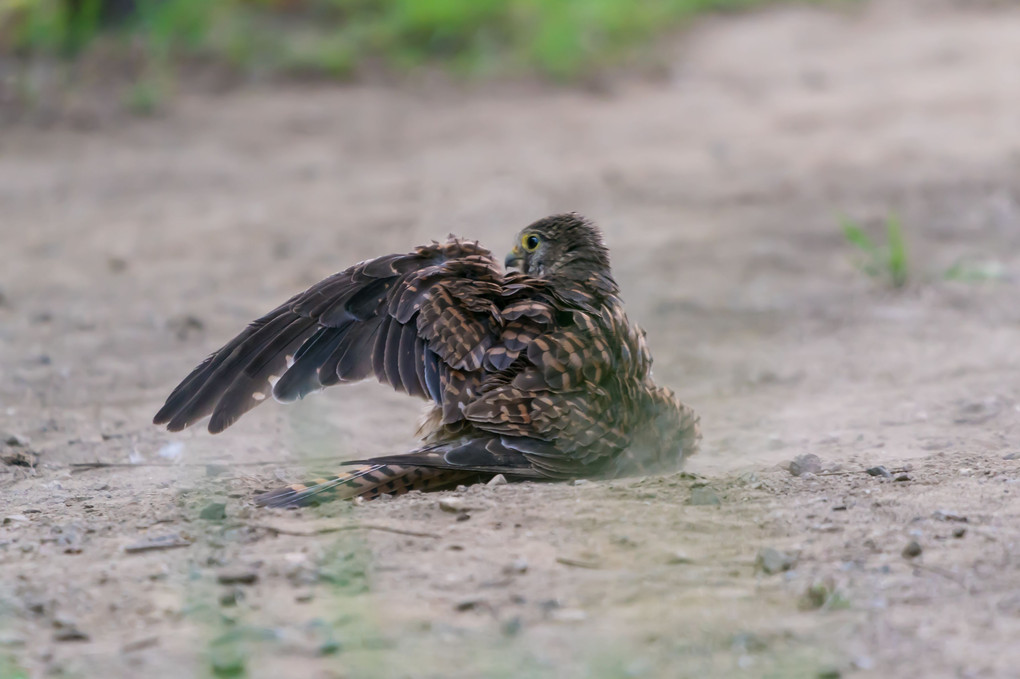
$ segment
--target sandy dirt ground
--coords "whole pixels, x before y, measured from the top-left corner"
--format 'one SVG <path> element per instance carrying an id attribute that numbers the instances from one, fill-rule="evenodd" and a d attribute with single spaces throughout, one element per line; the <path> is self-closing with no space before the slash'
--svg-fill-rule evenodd
<path id="1" fill-rule="evenodd" d="M 0 454 L 0 677 L 64 677 L 1001 677 L 1020 676 L 1020 10 L 1007 3 L 889 2 L 832 10 L 791 8 L 705 20 L 681 37 L 653 77 L 611 79 L 593 91 L 564 92 L 524 85 L 467 92 L 443 85 L 249 88 L 216 96 L 183 94 L 156 120 L 118 119 L 91 130 L 21 127 L 0 129 Z M 255 317 L 305 286 L 356 261 L 456 233 L 480 239 L 502 256 L 519 227 L 549 212 L 578 209 L 603 224 L 631 316 L 647 328 L 658 377 L 702 413 L 705 445 L 683 475 L 602 482 L 489 486 L 297 511 L 256 510 L 251 494 L 347 458 L 402 450 L 411 445 L 419 404 L 371 383 L 336 389 L 293 406 L 265 405 L 216 438 L 201 430 L 169 435 L 149 423 L 166 394 L 193 365 Z M 878 234 L 887 215 L 899 214 L 910 242 L 911 283 L 901 291 L 859 272 L 839 225 L 846 215 Z M 795 477 L 785 464 L 810 453 L 820 464 Z M 438 501 L 460 495 L 468 512 L 443 512 Z M 978 280 L 955 280 L 944 273 L 960 264 Z M 70 465 L 99 461 L 121 465 L 81 471 Z M 864 473 L 880 464 L 889 477 Z"/>

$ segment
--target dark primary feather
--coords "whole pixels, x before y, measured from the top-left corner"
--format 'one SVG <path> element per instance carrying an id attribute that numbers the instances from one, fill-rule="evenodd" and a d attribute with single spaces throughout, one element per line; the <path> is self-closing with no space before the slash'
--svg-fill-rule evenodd
<path id="1" fill-rule="evenodd" d="M 304 503 L 343 486 L 347 496 L 408 489 L 474 473 L 503 473 L 516 478 L 560 478 L 674 467 L 695 450 L 699 436 L 696 416 L 667 390 L 655 387 L 650 374 L 651 359 L 642 331 L 628 321 L 610 271 L 608 252 L 596 227 L 575 214 L 545 218 L 523 229 L 507 262 L 519 264 L 521 271 L 504 273 L 489 252 L 476 243 L 456 239 L 366 261 L 323 280 L 256 321 L 196 368 L 170 395 L 154 421 L 176 431 L 211 415 L 208 429 L 216 434 L 270 395 L 286 403 L 331 385 L 373 377 L 397 390 L 432 402 L 423 447 L 408 453 L 364 460 L 362 469 L 263 497 L 263 504 Z M 527 252 L 523 246 L 530 236 L 541 245 Z"/>

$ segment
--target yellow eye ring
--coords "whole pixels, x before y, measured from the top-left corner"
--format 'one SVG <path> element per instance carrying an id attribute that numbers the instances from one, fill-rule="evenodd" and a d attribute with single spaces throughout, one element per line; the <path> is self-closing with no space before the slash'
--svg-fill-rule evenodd
<path id="1" fill-rule="evenodd" d="M 536 234 L 532 233 L 530 234 L 525 234 L 522 238 L 521 244 L 524 250 L 528 252 L 532 252 L 536 250 L 540 243 L 540 237 Z"/>

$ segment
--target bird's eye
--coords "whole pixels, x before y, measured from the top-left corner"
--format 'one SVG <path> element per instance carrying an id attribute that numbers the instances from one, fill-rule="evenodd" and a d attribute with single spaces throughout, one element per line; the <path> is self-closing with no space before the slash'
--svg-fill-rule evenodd
<path id="1" fill-rule="evenodd" d="M 522 245 L 525 250 L 529 252 L 532 252 L 538 248 L 541 239 L 535 234 L 527 234 L 522 239 Z"/>

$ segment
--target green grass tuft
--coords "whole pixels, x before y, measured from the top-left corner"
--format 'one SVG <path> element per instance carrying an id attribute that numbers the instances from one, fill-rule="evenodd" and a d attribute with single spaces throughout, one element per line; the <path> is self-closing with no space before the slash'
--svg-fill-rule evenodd
<path id="1" fill-rule="evenodd" d="M 843 235 L 847 242 L 857 250 L 860 256 L 859 266 L 868 276 L 885 278 L 894 288 L 902 288 L 907 284 L 909 277 L 909 266 L 906 241 L 900 221 L 896 216 L 889 216 L 886 221 L 886 244 L 877 244 L 858 223 L 844 217 L 842 221 Z"/>

